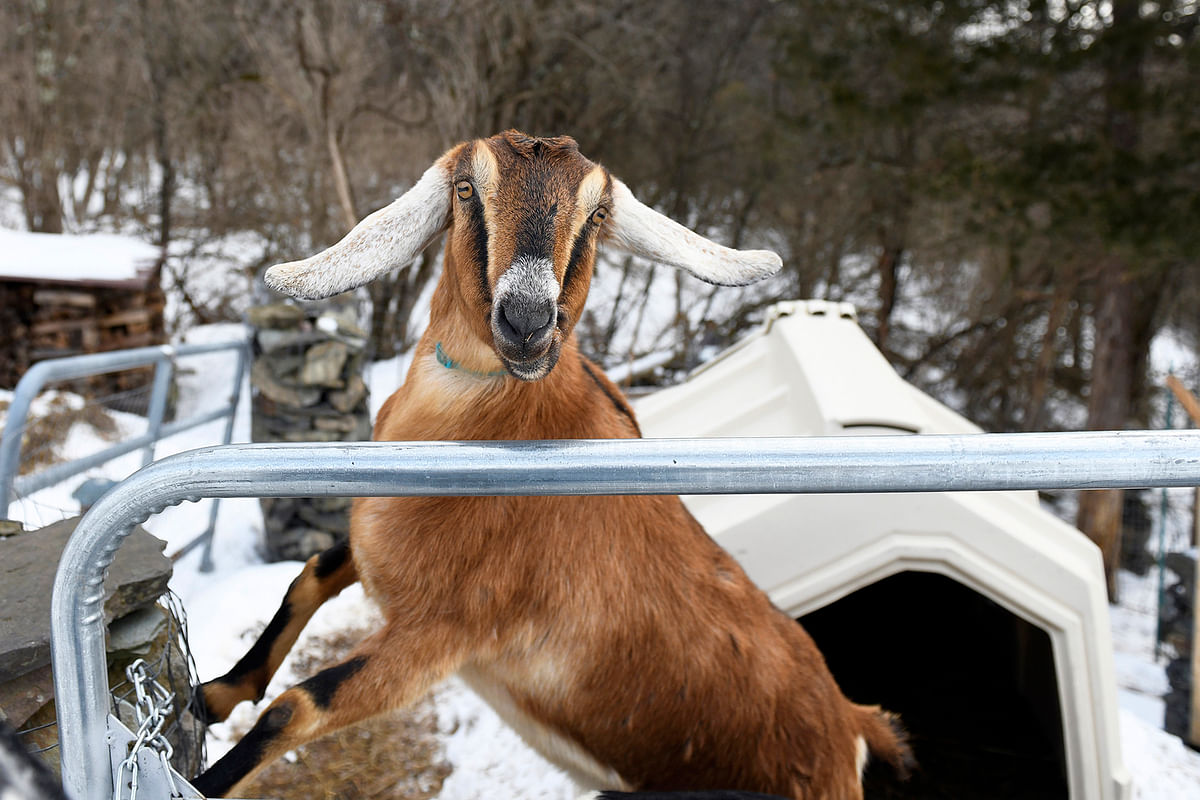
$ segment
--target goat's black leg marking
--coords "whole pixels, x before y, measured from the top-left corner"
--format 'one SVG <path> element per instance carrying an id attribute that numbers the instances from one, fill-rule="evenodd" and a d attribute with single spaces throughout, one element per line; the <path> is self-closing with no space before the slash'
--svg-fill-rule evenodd
<path id="1" fill-rule="evenodd" d="M 265 756 L 293 717 L 293 709 L 289 704 L 283 703 L 273 707 L 263 714 L 255 725 L 229 752 L 193 781 L 193 786 L 205 797 L 223 797 L 244 777 L 248 775 L 265 761 Z"/>
<path id="2" fill-rule="evenodd" d="M 262 716 L 252 729 L 224 756 L 194 782 L 194 786 L 207 797 L 224 796 L 237 784 L 278 755 L 278 750 L 295 746 L 299 741 L 295 733 L 287 730 L 287 725 L 294 720 L 305 728 L 329 722 L 328 712 L 339 687 L 363 669 L 369 657 L 360 655 L 323 670 L 282 695 Z"/>
<path id="3" fill-rule="evenodd" d="M 319 580 L 323 580 L 331 576 L 345 565 L 350 555 L 350 548 L 347 540 L 330 547 L 316 556 L 317 560 L 314 569 L 314 575 Z"/>
<path id="4" fill-rule="evenodd" d="M 307 693 L 319 709 L 326 710 L 330 707 L 338 687 L 361 670 L 367 662 L 367 656 L 358 656 L 322 671 L 298 685 L 298 689 Z"/>
<path id="5" fill-rule="evenodd" d="M 306 742 L 387 711 L 403 708 L 421 697 L 430 687 L 461 667 L 466 654 L 453 639 L 454 626 L 434 626 L 430 629 L 385 628 L 365 638 L 347 660 L 328 668 L 280 695 L 241 742 L 198 779 L 195 785 L 208 795 L 229 794 L 243 797 L 244 785 L 261 767 Z M 397 653 L 407 654 L 398 664 Z"/>
<path id="6" fill-rule="evenodd" d="M 251 648 L 236 665 L 223 676 L 205 684 L 201 692 L 197 693 L 196 709 L 202 711 L 207 722 L 222 721 L 238 701 L 244 699 L 245 689 L 254 692 L 248 699 L 260 700 L 273 672 L 269 667 L 271 650 L 281 638 L 292 619 L 291 603 L 286 597 L 274 616 Z M 237 699 L 230 702 L 229 697 L 237 695 Z"/>
<path id="7" fill-rule="evenodd" d="M 205 684 L 193 703 L 194 708 L 210 722 L 224 720 L 236 705 L 243 700 L 260 700 L 272 677 L 311 616 L 326 601 L 358 579 L 348 543 L 332 547 L 308 560 L 300 574 L 291 584 L 278 610 L 259 638 L 242 659 L 225 675 Z"/>

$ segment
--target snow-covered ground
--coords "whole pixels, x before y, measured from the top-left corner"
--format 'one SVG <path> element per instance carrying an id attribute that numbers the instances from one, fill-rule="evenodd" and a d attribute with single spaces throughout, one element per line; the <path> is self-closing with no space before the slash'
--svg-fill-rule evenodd
<path id="1" fill-rule="evenodd" d="M 297 562 L 264 564 L 257 553 L 262 520 L 257 500 L 222 500 L 214 548 L 216 569 L 200 574 L 198 552 L 178 561 L 172 585 L 190 612 L 190 637 L 202 679 L 220 675 L 236 661 L 273 614 L 285 590 L 302 565 Z M 1145 579 L 1122 575 L 1124 605 L 1111 609 L 1119 692 L 1121 736 L 1125 761 L 1134 779 L 1134 797 L 1143 800 L 1170 800 L 1196 796 L 1200 789 L 1200 756 L 1160 729 L 1166 681 L 1163 666 L 1154 656 L 1153 595 L 1156 577 Z M 568 800 L 577 790 L 567 777 L 531 751 L 464 685 L 453 679 L 435 693 L 439 745 L 453 770 L 439 795 L 446 800 L 468 800 L 487 797 Z M 226 353 L 181 360 L 179 409 L 181 417 L 217 406 L 228 396 L 234 362 Z M 368 630 L 378 616 L 357 585 L 323 607 L 311 622 L 300 643 L 341 630 Z M 178 549 L 206 527 L 210 501 L 171 508 L 151 519 L 145 527 L 168 542 L 168 554 Z M 33 525 L 45 524 L 77 512 L 78 506 L 70 496 L 70 486 L 47 489 L 14 505 L 13 515 Z M 259 710 L 244 702 L 226 724 L 214 726 L 209 737 L 210 758 L 216 758 L 231 746 L 236 731 L 246 729 Z M 367 379 L 372 391 L 372 413 L 402 378 L 408 363 L 402 358 L 373 365 Z M 162 443 L 157 457 L 219 442 L 223 423 L 215 422 Z M 76 457 L 106 444 L 86 426 L 78 423 L 68 436 L 61 455 Z M 192 329 L 187 341 L 218 341 L 245 335 L 240 325 L 223 325 Z M 137 469 L 142 455 L 135 452 L 94 472 L 119 478 Z M 301 678 L 288 661 L 268 689 L 268 700 Z M 115 414 L 121 436 L 139 434 L 146 422 L 133 415 Z M 234 441 L 249 440 L 249 403 L 243 403 L 236 418 Z"/>
<path id="2" fill-rule="evenodd" d="M 1168 688 L 1163 662 L 1155 657 L 1155 616 L 1143 609 L 1153 609 L 1157 586 L 1157 574 L 1153 569 L 1145 579 L 1126 572 L 1120 572 L 1120 594 L 1123 604 L 1110 607 L 1120 712 L 1121 741 L 1126 764 L 1134 778 L 1134 797 L 1142 800 L 1179 799 L 1196 796 L 1200 791 L 1200 753 L 1188 749 L 1180 739 L 1163 731 L 1164 703 L 1162 699 Z"/>

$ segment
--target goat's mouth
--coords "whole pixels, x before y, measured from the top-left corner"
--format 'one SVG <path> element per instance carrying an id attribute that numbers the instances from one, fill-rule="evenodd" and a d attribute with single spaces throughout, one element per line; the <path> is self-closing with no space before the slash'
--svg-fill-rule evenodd
<path id="1" fill-rule="evenodd" d="M 513 357 L 505 352 L 504 348 L 497 343 L 497 353 L 506 370 L 514 377 L 520 380 L 530 382 L 539 380 L 547 376 L 555 366 L 561 353 L 561 339 L 555 336 L 550 339 L 547 347 L 541 353 L 531 356 L 521 356 Z"/>
<path id="2" fill-rule="evenodd" d="M 494 350 L 509 373 L 522 381 L 535 381 L 545 377 L 555 366 L 560 355 L 563 336 L 558 326 L 559 319 L 558 310 L 553 302 L 513 293 L 498 299 L 491 312 L 490 321 Z"/>

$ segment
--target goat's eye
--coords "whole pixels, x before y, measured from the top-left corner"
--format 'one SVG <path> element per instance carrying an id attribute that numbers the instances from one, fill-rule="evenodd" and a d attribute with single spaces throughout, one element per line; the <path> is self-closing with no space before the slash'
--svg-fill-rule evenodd
<path id="1" fill-rule="evenodd" d="M 604 222 L 608 215 L 608 211 L 603 207 L 598 207 L 591 216 L 591 223 L 598 225 Z"/>
<path id="2" fill-rule="evenodd" d="M 474 188 L 470 182 L 464 180 L 456 183 L 456 192 L 458 197 L 463 200 L 470 199 L 474 194 Z"/>

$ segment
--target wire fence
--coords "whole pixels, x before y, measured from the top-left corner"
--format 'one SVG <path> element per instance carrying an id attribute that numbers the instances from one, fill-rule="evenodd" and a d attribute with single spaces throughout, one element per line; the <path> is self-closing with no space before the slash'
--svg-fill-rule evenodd
<path id="1" fill-rule="evenodd" d="M 1125 489 L 1122 512 L 1120 568 L 1117 601 L 1125 608 L 1159 621 L 1153 636 L 1156 658 L 1168 659 L 1182 653 L 1181 647 L 1190 645 L 1190 641 L 1172 640 L 1171 631 L 1190 621 L 1191 601 L 1179 602 L 1185 584 L 1192 580 L 1189 562 L 1193 562 L 1200 532 L 1199 506 L 1200 491 L 1192 487 Z M 1193 430 L 1197 426 L 1170 390 L 1163 388 L 1152 408 L 1149 428 L 1166 431 Z M 1075 525 L 1079 491 L 1043 492 L 1048 510 L 1071 525 Z M 1200 375 L 1187 375 L 1185 380 L 1189 385 L 1200 386 Z M 1186 620 L 1178 615 L 1187 612 Z"/>
<path id="2" fill-rule="evenodd" d="M 97 393 L 93 382 L 75 379 L 54 382 L 37 395 L 32 406 L 33 413 L 23 426 L 17 475 L 27 475 L 64 462 L 64 448 L 73 428 L 81 426 L 99 443 L 113 441 L 122 434 L 116 415 L 145 413 L 152 386 L 152 375 L 143 369 L 143 385 L 107 393 Z M 14 497 L 27 524 L 36 527 L 77 516 L 82 511 L 78 503 L 67 503 L 60 498 L 69 496 L 53 492 L 23 493 L 15 490 Z M 34 716 L 15 732 L 29 751 L 53 763 L 58 746 L 57 719 L 37 722 L 46 716 L 42 713 Z M 1 399 L 0 410 L 5 415 L 0 430 L 12 424 L 21 424 L 8 418 L 10 399 Z"/>
<path id="3" fill-rule="evenodd" d="M 1168 687 L 1165 696 L 1164 729 L 1194 743 L 1199 741 L 1200 723 L 1194 718 L 1196 711 L 1194 679 L 1197 654 L 1195 618 L 1198 604 L 1196 575 L 1200 562 L 1200 486 L 1189 490 L 1161 490 L 1157 493 L 1157 517 L 1154 535 L 1156 616 L 1155 656 L 1164 661 Z M 1169 375 L 1163 415 L 1164 427 L 1169 429 L 1194 428 L 1200 423 L 1200 401 L 1176 375 Z M 1200 376 L 1188 376 L 1184 379 L 1194 387 Z"/>
<path id="4" fill-rule="evenodd" d="M 111 674 L 125 674 L 127 666 L 141 660 L 146 678 L 156 682 L 170 693 L 170 710 L 162 733 L 172 747 L 171 764 L 182 775 L 193 775 L 202 769 L 206 761 L 205 721 L 191 711 L 200 683 L 189 639 L 186 610 L 176 594 L 168 589 L 147 612 L 161 617 L 161 631 L 148 645 L 146 653 L 132 653 L 110 664 Z M 42 712 L 16 731 L 27 751 L 55 764 L 59 743 L 57 718 L 45 720 Z M 136 730 L 139 725 L 136 717 L 137 687 L 126 678 L 109 686 L 110 712 L 129 728 Z"/>
<path id="5" fill-rule="evenodd" d="M 165 644 L 153 659 L 145 660 L 145 674 L 172 693 L 172 711 L 162 732 L 173 747 L 171 763 L 180 774 L 190 776 L 199 772 L 205 761 L 205 721 L 191 711 L 200 683 L 188 636 L 187 617 L 183 604 L 175 592 L 169 591 L 160 597 L 157 606 L 165 615 L 167 622 Z M 134 712 L 136 688 L 128 678 L 110 688 L 113 714 L 132 730 L 136 730 L 138 726 Z"/>

